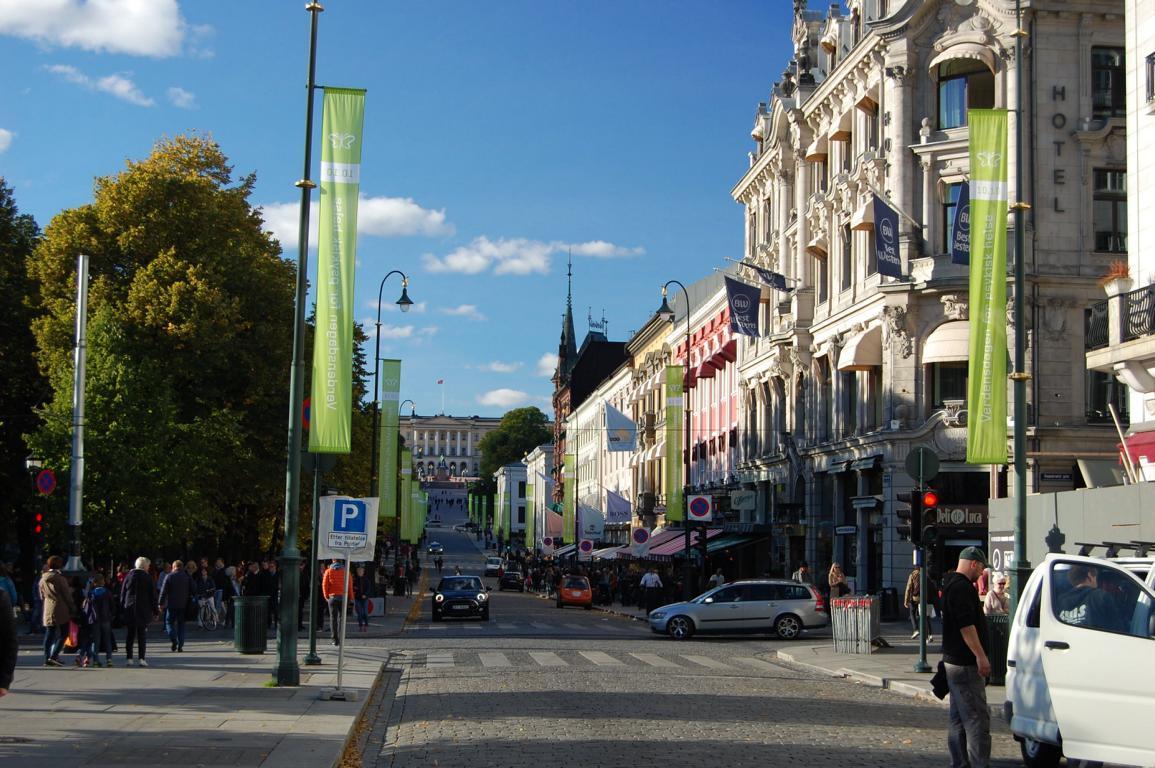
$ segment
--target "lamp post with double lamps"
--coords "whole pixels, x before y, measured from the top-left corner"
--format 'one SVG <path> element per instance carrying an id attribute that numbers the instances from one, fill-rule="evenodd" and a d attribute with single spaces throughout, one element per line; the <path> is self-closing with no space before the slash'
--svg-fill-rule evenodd
<path id="1" fill-rule="evenodd" d="M 683 596 L 688 602 L 693 596 L 692 580 L 693 574 L 693 565 L 691 561 L 691 546 L 690 523 L 686 501 L 687 493 L 690 483 L 691 460 L 690 455 L 691 439 L 690 426 L 690 413 L 688 395 L 683 384 L 684 432 L 684 472 L 682 513 L 684 532 L 684 549 L 685 559 L 683 575 Z M 675 319 L 675 314 L 667 300 L 667 292 L 670 285 L 677 285 L 681 290 L 686 302 L 686 334 L 684 382 L 688 381 L 690 358 L 691 329 L 690 322 L 690 304 L 688 292 L 684 285 L 676 280 L 668 280 L 661 289 L 662 303 L 657 312 L 658 316 L 672 324 Z"/>
<path id="2" fill-rule="evenodd" d="M 375 351 L 374 355 L 373 400 L 374 405 L 373 416 L 371 446 L 371 456 L 367 496 L 371 497 L 376 495 L 376 481 L 378 446 L 379 439 L 380 395 L 379 387 L 381 315 L 383 288 L 389 277 L 396 274 L 402 277 L 402 293 L 396 304 L 403 313 L 408 312 L 413 303 L 407 295 L 408 277 L 399 270 L 392 270 L 383 277 L 379 285 L 377 305 Z"/>

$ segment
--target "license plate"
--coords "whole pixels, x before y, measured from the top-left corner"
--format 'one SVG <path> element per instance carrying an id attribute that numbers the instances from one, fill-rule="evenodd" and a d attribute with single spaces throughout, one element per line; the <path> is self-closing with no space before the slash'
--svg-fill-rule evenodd
<path id="1" fill-rule="evenodd" d="M 571 597 L 578 598 L 582 597 L 582 592 L 578 591 L 570 591 L 570 593 L 569 593 Z"/>
<path id="2" fill-rule="evenodd" d="M 469 606 L 459 605 L 450 606 L 450 610 L 457 611 L 465 611 L 469 610 Z"/>

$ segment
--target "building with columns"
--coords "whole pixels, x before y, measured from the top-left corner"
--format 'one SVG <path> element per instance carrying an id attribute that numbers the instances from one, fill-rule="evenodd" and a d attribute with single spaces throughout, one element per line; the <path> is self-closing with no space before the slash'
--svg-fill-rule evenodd
<path id="1" fill-rule="evenodd" d="M 1024 61 L 1015 61 L 1015 4 L 1010 0 L 853 0 L 813 10 L 796 0 L 791 19 L 794 57 L 755 114 L 749 166 L 731 192 L 745 211 L 745 259 L 786 276 L 792 291 L 763 291 L 764 336 L 737 342 L 740 398 L 738 480 L 758 494 L 753 518 L 772 525 L 771 571 L 786 576 L 805 558 L 822 577 L 832 561 L 839 561 L 860 591 L 901 586 L 911 566 L 911 545 L 897 536 L 898 493 L 914 485 L 903 464 L 912 447 L 933 449 L 943 465 L 934 483 L 946 514 L 932 558 L 932 571 L 952 568 L 962 546 L 987 543 L 987 501 L 1014 487 L 1006 466 L 966 464 L 969 268 L 953 262 L 946 246 L 962 182 L 969 178 L 969 109 L 1023 107 L 1025 187 L 1015 189 L 1014 112 L 1010 117 L 1010 200 L 1028 202 L 1024 254 L 1014 254 L 1013 218 L 1007 218 L 1008 262 L 1024 258 L 1028 391 L 1028 492 L 1071 489 L 1086 482 L 1080 466 L 1114 456 L 1116 438 L 1107 411 L 1110 403 L 1126 414 L 1125 399 L 1111 377 L 1084 365 L 1084 340 L 1093 306 L 1103 298 L 1098 281 L 1113 260 L 1125 257 L 1126 157 L 1122 0 L 1023 1 Z M 899 241 L 903 278 L 882 276 L 876 260 L 871 202 L 879 194 L 901 213 Z M 1013 305 L 1008 301 L 1009 345 L 1014 349 Z M 1017 66 L 1024 67 L 1025 93 L 1016 93 Z"/>
<path id="2" fill-rule="evenodd" d="M 413 453 L 414 465 L 420 479 L 427 480 L 436 479 L 438 465 L 443 458 L 448 475 L 447 479 L 477 478 L 480 472 L 481 456 L 479 445 L 482 438 L 499 426 L 501 418 L 476 416 L 460 417 L 443 415 L 431 416 L 413 415 L 401 418 L 401 429 Z"/>

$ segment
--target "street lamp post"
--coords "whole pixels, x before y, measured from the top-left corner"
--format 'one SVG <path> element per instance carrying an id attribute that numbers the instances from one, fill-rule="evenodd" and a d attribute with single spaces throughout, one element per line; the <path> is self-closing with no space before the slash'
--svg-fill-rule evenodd
<path id="1" fill-rule="evenodd" d="M 376 476 L 379 435 L 378 435 L 380 411 L 379 390 L 381 314 L 383 289 L 385 284 L 389 277 L 395 274 L 400 275 L 402 279 L 402 293 L 396 303 L 403 313 L 408 312 L 413 302 L 409 298 L 407 293 L 408 277 L 399 270 L 392 270 L 383 277 L 379 285 L 376 322 L 375 327 L 376 334 L 374 360 L 373 422 L 372 426 L 371 455 L 367 496 L 372 497 L 376 495 Z"/>
<path id="2" fill-rule="evenodd" d="M 315 84 L 318 14 L 324 10 L 320 2 L 310 2 L 305 8 L 311 14 L 304 154 L 304 176 L 296 184 L 301 190 L 300 216 L 298 246 L 299 250 L 294 301 L 294 323 L 289 401 L 285 506 L 284 543 L 279 561 L 282 584 L 281 612 L 277 640 L 277 661 L 274 670 L 274 681 L 281 686 L 297 686 L 300 682 L 300 668 L 296 657 L 298 644 L 296 612 L 300 585 L 297 530 L 299 523 L 299 492 L 302 448 L 301 431 L 302 426 L 305 311 L 308 285 L 307 280 L 310 191 L 317 185 L 310 180 Z"/>
<path id="3" fill-rule="evenodd" d="M 694 596 L 691 582 L 693 575 L 693 565 L 691 561 L 691 533 L 686 491 L 690 486 L 691 462 L 691 425 L 688 393 L 683 385 L 684 427 L 684 473 L 682 513 L 683 517 L 685 559 L 683 577 L 683 595 L 685 600 L 689 600 Z M 664 284 L 661 291 L 662 303 L 657 313 L 663 319 L 673 324 L 676 315 L 667 302 L 667 290 L 670 285 L 678 285 L 686 301 L 686 336 L 684 382 L 688 381 L 690 358 L 691 329 L 690 320 L 690 304 L 688 292 L 684 285 L 676 280 L 670 280 Z"/>

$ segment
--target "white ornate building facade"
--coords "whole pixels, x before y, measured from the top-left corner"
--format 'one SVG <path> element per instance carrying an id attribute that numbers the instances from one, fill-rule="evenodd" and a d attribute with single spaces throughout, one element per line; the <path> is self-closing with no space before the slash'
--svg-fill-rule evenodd
<path id="1" fill-rule="evenodd" d="M 1010 0 L 853 0 L 817 12 L 795 1 L 792 23 L 794 58 L 755 115 L 749 168 L 731 192 L 746 211 L 746 259 L 788 277 L 793 291 L 763 290 L 763 337 L 737 343 L 740 398 L 737 474 L 745 487 L 757 490 L 757 506 L 750 518 L 772 525 L 771 571 L 786 575 L 804 559 L 820 574 L 838 560 L 862 590 L 901 586 L 911 565 L 911 546 L 897 535 L 897 493 L 913 486 L 903 464 L 913 446 L 930 447 L 943 464 L 933 483 L 949 516 L 933 558 L 938 569 L 951 568 L 961 546 L 987 543 L 987 501 L 1014 486 L 1005 467 L 965 463 L 969 269 L 952 262 L 946 245 L 961 182 L 969 177 L 967 111 L 974 108 L 1014 108 L 1022 101 L 1025 187 L 1015 190 L 1014 113 L 1010 113 L 1010 200 L 1028 202 L 1024 254 L 1014 254 L 1013 219 L 1007 219 L 1008 263 L 1024 258 L 1028 387 L 1028 493 L 1081 486 L 1080 461 L 1112 457 L 1116 440 L 1106 406 L 1126 407 L 1112 376 L 1086 368 L 1083 348 L 1093 306 L 1103 298 L 1098 281 L 1113 260 L 1125 256 L 1127 152 L 1123 74 L 1123 0 L 1023 0 L 1024 60 L 1015 62 L 1015 4 Z M 901 213 L 902 279 L 878 274 L 870 203 L 879 194 Z M 1024 66 L 1024 93 L 1016 93 L 1016 66 Z M 1007 322 L 1012 350 L 1014 318 L 1008 301 Z"/>

